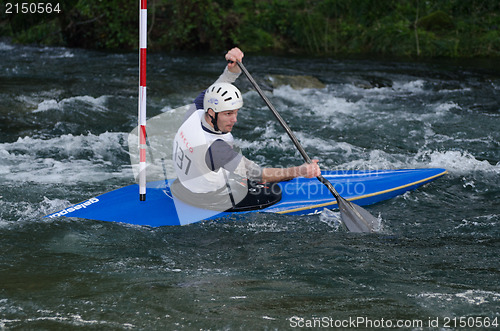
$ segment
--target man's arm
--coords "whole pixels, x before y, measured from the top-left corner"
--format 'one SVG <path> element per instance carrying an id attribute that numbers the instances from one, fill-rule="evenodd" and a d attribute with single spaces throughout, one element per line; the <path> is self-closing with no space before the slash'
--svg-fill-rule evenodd
<path id="1" fill-rule="evenodd" d="M 262 172 L 262 178 L 263 182 L 277 182 L 289 180 L 298 177 L 302 177 L 311 178 L 319 176 L 321 173 L 320 169 L 317 163 L 319 160 L 312 160 L 312 164 L 305 163 L 300 166 L 287 168 L 264 168 Z"/>

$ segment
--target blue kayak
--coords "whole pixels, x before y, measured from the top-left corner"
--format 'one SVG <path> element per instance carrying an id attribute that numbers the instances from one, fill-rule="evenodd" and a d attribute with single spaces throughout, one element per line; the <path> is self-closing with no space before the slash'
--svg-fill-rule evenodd
<path id="1" fill-rule="evenodd" d="M 182 225 L 218 218 L 233 214 L 241 214 L 251 212 L 264 212 L 294 215 L 302 215 L 320 213 L 324 208 L 337 209 L 337 201 L 326 187 L 315 178 L 309 179 L 300 177 L 286 182 L 279 183 L 282 192 L 282 196 L 280 201 L 263 209 L 238 212 L 222 212 L 198 208 L 183 202 L 172 196 L 169 187 L 170 181 L 155 181 L 147 184 L 147 201 L 139 201 L 139 186 L 135 184 L 120 188 L 76 204 L 72 206 L 46 216 L 46 218 L 71 217 L 104 221 L 121 222 L 130 224 L 151 226 Z M 339 194 L 344 198 L 361 206 L 374 204 L 391 198 L 417 188 L 446 174 L 447 170 L 439 168 L 425 168 L 419 169 L 385 170 L 370 170 L 366 171 L 352 170 L 323 171 L 323 176 L 332 183 Z"/>

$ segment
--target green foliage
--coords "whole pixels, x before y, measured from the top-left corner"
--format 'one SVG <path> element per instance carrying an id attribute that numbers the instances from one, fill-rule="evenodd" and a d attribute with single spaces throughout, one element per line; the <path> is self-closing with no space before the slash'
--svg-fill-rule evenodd
<path id="1" fill-rule="evenodd" d="M 47 22 L 42 24 L 37 24 L 19 32 L 16 36 L 16 41 L 20 43 L 24 43 L 28 44 L 33 43 L 41 44 L 60 45 L 64 44 L 60 34 L 55 32 L 58 28 L 57 20 L 51 20 Z"/>
<path id="2" fill-rule="evenodd" d="M 225 45 L 230 39 L 229 32 L 235 24 L 235 18 L 226 8 L 226 3 L 207 0 L 175 1 L 164 0 L 160 1 L 152 2 L 152 15 L 155 27 L 149 36 L 152 41 L 154 48 L 158 48 L 166 50 L 176 50 L 180 49 L 187 50 L 214 49 L 219 49 Z"/>
<path id="3" fill-rule="evenodd" d="M 59 17 L 62 34 L 68 45 L 72 47 L 79 47 L 103 49 L 133 49 L 138 43 L 137 29 L 138 25 L 138 5 L 136 1 L 128 0 L 79 0 L 74 6 L 66 11 Z"/>
<path id="4" fill-rule="evenodd" d="M 476 0 L 305 0 L 148 0 L 148 49 L 160 50 L 222 51 L 237 45 L 247 52 L 272 52 L 326 55 L 371 54 L 414 57 L 447 57 L 500 56 L 500 2 Z M 3 12 L 0 16 L 0 35 L 8 36 L 21 43 L 60 44 L 72 47 L 131 50 L 138 48 L 138 0 L 61 0 L 62 12 L 57 15 L 8 15 Z"/>
<path id="5" fill-rule="evenodd" d="M 452 20 L 449 15 L 440 10 L 438 10 L 420 19 L 416 22 L 417 26 L 429 31 L 434 30 L 446 30 L 453 29 L 454 25 Z"/>

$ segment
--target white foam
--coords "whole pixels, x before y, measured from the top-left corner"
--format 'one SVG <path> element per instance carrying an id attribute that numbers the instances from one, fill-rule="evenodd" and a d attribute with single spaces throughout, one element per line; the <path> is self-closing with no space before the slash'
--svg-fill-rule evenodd
<path id="1" fill-rule="evenodd" d="M 32 112 L 42 112 L 50 110 L 62 110 L 69 105 L 76 103 L 83 103 L 89 105 L 93 109 L 97 111 L 107 111 L 106 103 L 108 99 L 108 96 L 101 96 L 96 98 L 89 96 L 77 96 L 64 99 L 59 101 L 52 99 L 45 100 L 38 104 L 38 108 Z"/>
<path id="2" fill-rule="evenodd" d="M 320 138 L 298 131 L 294 132 L 307 151 L 313 148 L 319 148 L 327 153 L 341 150 L 343 160 L 347 160 L 343 164 L 333 163 L 336 168 L 359 169 L 385 169 L 434 167 L 445 168 L 451 173 L 462 174 L 477 172 L 500 174 L 500 163 L 492 164 L 485 160 L 480 160 L 470 152 L 459 147 L 474 143 L 491 144 L 492 136 L 479 138 L 455 137 L 435 132 L 432 123 L 441 122 L 444 116 L 448 120 L 460 117 L 454 110 L 463 110 L 463 106 L 452 100 L 443 101 L 426 104 L 420 109 L 394 109 L 385 102 L 381 105 L 381 99 L 428 93 L 425 87 L 426 81 L 421 79 L 409 81 L 395 81 L 392 87 L 365 89 L 351 85 L 329 86 L 325 89 L 317 90 L 297 90 L 284 86 L 274 90 L 274 95 L 296 105 L 300 111 L 295 111 L 292 116 L 303 117 L 312 115 L 327 118 L 328 129 L 335 130 L 353 121 L 353 116 L 374 128 L 378 127 L 380 122 L 397 124 L 408 121 L 417 121 L 423 123 L 407 134 L 424 138 L 424 143 L 416 154 L 402 152 L 401 154 L 389 153 L 379 149 L 368 150 L 345 142 L 341 143 L 330 139 Z M 243 142 L 242 147 L 258 150 L 271 147 L 280 150 L 288 150 L 294 147 L 290 140 L 273 124 L 268 124 L 263 131 L 263 141 Z M 453 150 L 439 150 L 430 147 L 437 143 L 458 146 Z M 353 101 L 343 96 L 355 94 Z"/>
<path id="3" fill-rule="evenodd" d="M 92 134 L 75 136 L 71 134 L 45 140 L 29 137 L 19 138 L 16 142 L 0 144 L 0 177 L 4 180 L 16 182 L 56 183 L 69 182 L 93 182 L 100 181 L 115 177 L 131 176 L 129 163 L 121 165 L 115 163 L 122 153 L 129 154 L 126 150 L 126 134 L 106 132 L 97 136 Z"/>
<path id="4" fill-rule="evenodd" d="M 39 204 L 35 204 L 27 201 L 16 202 L 8 201 L 0 201 L 0 228 L 10 228 L 14 225 L 17 226 L 21 226 L 32 221 L 35 218 L 42 217 L 52 211 L 62 209 L 58 207 L 66 207 L 71 204 L 67 201 L 56 200 L 48 202 L 45 201 Z M 54 207 L 50 207 L 51 204 Z"/>
<path id="5" fill-rule="evenodd" d="M 294 132 L 306 151 L 320 149 L 323 156 L 339 151 L 342 155 L 343 163 L 339 163 L 338 159 L 330 165 L 325 159 L 321 160 L 324 166 L 334 167 L 340 169 L 360 169 L 364 170 L 435 167 L 447 169 L 450 173 L 461 174 L 467 174 L 473 172 L 482 172 L 496 174 L 500 174 L 500 163 L 492 164 L 485 160 L 480 160 L 466 150 L 454 150 L 442 151 L 428 148 L 429 143 L 440 142 L 457 141 L 452 137 L 436 134 L 430 125 L 424 125 L 421 129 L 426 141 L 416 154 L 400 153 L 391 153 L 378 149 L 369 150 L 346 142 L 338 142 L 331 139 L 324 139 L 301 132 Z M 295 148 L 289 137 L 278 128 L 276 122 L 268 122 L 265 128 L 257 127 L 253 130 L 263 138 L 250 141 L 236 138 L 236 144 L 242 148 L 256 152 L 261 150 L 272 149 L 279 151 L 288 151 Z M 443 113 L 456 106 L 452 103 L 441 105 Z M 483 142 L 482 138 L 476 139 L 465 139 L 464 142 Z M 420 134 L 420 130 L 415 132 L 409 132 L 409 134 Z M 486 136 L 485 140 L 490 139 Z M 314 154 L 309 156 L 316 157 Z"/>
<path id="6" fill-rule="evenodd" d="M 64 52 L 60 54 L 52 55 L 51 58 L 72 58 L 76 55 L 70 51 L 67 50 L 65 51 Z"/>
<path id="7" fill-rule="evenodd" d="M 14 47 L 10 45 L 3 42 L 0 42 L 0 51 L 9 51 L 14 49 Z"/>
<path id="8" fill-rule="evenodd" d="M 276 97 L 280 97 L 287 100 L 292 101 L 296 103 L 307 104 L 312 96 L 316 95 L 320 95 L 322 94 L 321 90 L 315 89 L 303 88 L 305 89 L 294 89 L 288 85 L 283 85 L 273 90 L 273 95 Z"/>
<path id="9" fill-rule="evenodd" d="M 77 326 L 108 326 L 112 328 L 134 329 L 136 326 L 130 323 L 123 323 L 123 324 L 111 321 L 100 320 L 84 319 L 81 315 L 77 314 L 65 314 L 54 312 L 47 310 L 38 310 L 37 313 L 43 316 L 32 317 L 23 319 L 23 322 L 27 323 L 45 321 L 55 322 L 59 322 L 63 324 L 67 324 Z M 4 327 L 8 327 L 12 323 L 16 323 L 22 321 L 18 319 L 0 319 L 0 326 Z M 22 311 L 22 308 L 17 308 Z"/>
<path id="10" fill-rule="evenodd" d="M 327 140 L 301 132 L 296 132 L 297 139 L 298 139 L 305 149 L 313 149 L 311 148 L 319 149 L 323 152 L 327 152 L 342 151 L 344 157 L 348 157 L 354 154 L 362 153 L 363 149 L 361 148 L 346 142 L 340 142 L 334 141 L 330 139 Z M 290 145 L 294 145 L 293 144 L 290 139 L 288 139 Z"/>
<path id="11" fill-rule="evenodd" d="M 500 174 L 500 163 L 493 165 L 485 160 L 479 160 L 470 153 L 465 151 L 429 151 L 428 150 L 419 152 L 415 158 L 415 165 L 423 166 L 423 165 L 431 167 L 440 167 L 445 168 L 449 171 L 459 174 L 465 174 L 473 172 L 483 172 L 496 174 Z"/>
<path id="12" fill-rule="evenodd" d="M 60 210 L 67 207 L 71 203 L 67 200 L 59 199 L 50 199 L 44 196 L 42 201 L 38 207 L 41 215 L 45 215 L 50 213 L 54 211 L 55 210 Z"/>
<path id="13" fill-rule="evenodd" d="M 448 112 L 453 109 L 457 109 L 461 110 L 462 108 L 461 106 L 456 103 L 452 101 L 449 101 L 441 104 L 437 104 L 435 107 L 436 111 L 439 112 Z"/>
<path id="14" fill-rule="evenodd" d="M 338 169 L 361 170 L 370 170 L 389 169 L 408 168 L 408 160 L 406 156 L 400 155 L 392 155 L 381 150 L 373 150 L 364 152 L 358 148 L 357 149 L 355 160 L 349 161 L 338 165 L 337 167 Z"/>
<path id="15" fill-rule="evenodd" d="M 393 87 L 386 87 L 366 89 L 351 84 L 337 85 L 330 85 L 323 89 L 313 89 L 295 90 L 286 85 L 274 90 L 274 96 L 282 100 L 283 105 L 279 104 L 280 112 L 292 110 L 295 117 L 320 116 L 326 120 L 325 125 L 332 129 L 341 129 L 344 125 L 362 121 L 372 127 L 378 127 L 381 121 L 397 124 L 401 121 L 415 120 L 422 122 L 441 120 L 443 116 L 453 115 L 450 111 L 456 109 L 462 110 L 462 106 L 450 100 L 443 103 L 428 104 L 423 106 L 419 112 L 412 108 L 409 112 L 399 106 L 392 99 L 429 93 L 424 89 L 426 81 L 419 79 L 414 81 L 394 82 Z"/>
<path id="16" fill-rule="evenodd" d="M 359 112 L 365 110 L 363 103 L 357 102 L 350 102 L 344 98 L 338 97 L 332 97 L 325 100 L 320 104 L 313 107 L 313 109 L 316 113 L 334 120 L 338 118 L 334 115 L 341 114 L 347 114 L 351 115 Z M 341 123 L 337 120 L 337 124 L 341 124 Z"/>
<path id="17" fill-rule="evenodd" d="M 473 217 L 470 219 L 462 219 L 461 223 L 454 228 L 457 229 L 464 228 L 467 229 L 471 229 L 471 228 L 476 230 L 480 228 L 497 228 L 499 221 L 499 215 L 495 214 L 490 214 L 486 215 L 481 215 Z"/>
<path id="18" fill-rule="evenodd" d="M 477 290 L 466 290 L 468 291 L 457 293 L 423 293 L 416 295 L 410 295 L 418 298 L 422 298 L 428 300 L 438 300 L 438 302 L 443 304 L 448 303 L 455 302 L 458 300 L 470 305 L 474 305 L 478 306 L 484 304 L 495 302 L 500 302 L 500 293 L 491 291 Z"/>
<path id="19" fill-rule="evenodd" d="M 460 93 L 469 92 L 473 90 L 470 88 L 460 88 L 458 89 L 440 89 L 437 93 L 443 94 L 450 93 Z"/>
<path id="20" fill-rule="evenodd" d="M 395 169 L 416 168 L 445 168 L 450 174 L 461 175 L 476 173 L 490 174 L 496 176 L 500 174 L 500 162 L 496 164 L 492 164 L 485 160 L 479 160 L 467 151 L 440 151 L 423 149 L 416 154 L 391 154 L 381 150 L 372 150 L 366 151 L 358 147 L 344 143 L 342 144 L 331 144 L 332 148 L 347 148 L 343 158 L 352 160 L 341 163 L 336 163 L 333 168 L 338 169 L 363 170 Z"/>
<path id="21" fill-rule="evenodd" d="M 334 114 L 341 113 L 346 114 L 350 114 L 360 109 L 359 105 L 344 98 L 332 95 L 332 91 L 325 89 L 318 90 L 316 89 L 309 89 L 295 90 L 288 86 L 282 86 L 274 90 L 274 96 L 284 99 L 288 102 L 293 102 L 293 107 L 297 110 L 294 112 L 298 117 L 302 114 L 310 114 L 313 112 L 319 116 L 330 117 Z"/>
<path id="22" fill-rule="evenodd" d="M 343 229 L 343 224 L 341 220 L 340 212 L 336 211 L 335 212 L 326 208 L 324 208 L 321 213 L 319 217 L 319 220 L 324 223 L 330 228 L 331 228 L 333 232 L 337 232 Z"/>
<path id="23" fill-rule="evenodd" d="M 263 139 L 258 139 L 250 141 L 238 138 L 236 135 L 235 142 L 237 146 L 244 149 L 248 149 L 256 151 L 267 149 L 275 149 L 283 151 L 291 148 L 293 146 L 286 133 L 278 133 L 275 122 L 268 122 L 265 129 L 258 127 L 254 128 L 254 131 L 258 132 Z"/>
<path id="24" fill-rule="evenodd" d="M 392 86 L 367 88 L 361 87 L 354 84 L 347 84 L 335 86 L 335 88 L 339 90 L 340 93 L 345 94 L 352 95 L 369 99 L 382 100 L 386 99 L 393 96 L 404 95 L 427 93 L 424 88 L 426 82 L 421 79 L 412 81 L 394 81 Z"/>
<path id="25" fill-rule="evenodd" d="M 53 109 L 57 109 L 57 110 L 61 109 L 59 102 L 58 102 L 55 100 L 44 100 L 39 104 L 37 109 L 33 112 L 40 112 L 49 110 Z"/>
<path id="26" fill-rule="evenodd" d="M 407 82 L 399 82 L 395 81 L 392 88 L 396 91 L 401 92 L 417 93 L 421 93 L 425 92 L 424 89 L 425 81 L 421 79 L 416 80 Z"/>

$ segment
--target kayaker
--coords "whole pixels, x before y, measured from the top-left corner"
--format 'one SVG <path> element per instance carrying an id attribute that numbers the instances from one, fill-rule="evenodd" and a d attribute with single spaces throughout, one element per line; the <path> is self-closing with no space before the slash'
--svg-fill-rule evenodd
<path id="1" fill-rule="evenodd" d="M 237 120 L 238 113 L 243 104 L 241 92 L 233 84 L 241 74 L 241 70 L 235 61 L 242 61 L 244 54 L 239 48 L 233 48 L 226 53 L 225 58 L 228 62 L 221 76 L 206 90 L 201 93 L 195 100 L 194 105 L 186 115 L 185 120 L 177 132 L 174 142 L 173 160 L 178 179 L 171 188 L 174 195 L 189 203 L 205 208 L 236 211 L 240 208 L 248 208 L 259 205 L 263 208 L 280 198 L 279 186 L 269 184 L 288 180 L 302 176 L 308 178 L 320 176 L 320 169 L 315 159 L 311 164 L 305 163 L 299 166 L 286 168 L 262 168 L 235 150 L 233 137 L 231 132 Z"/>

